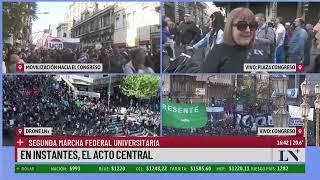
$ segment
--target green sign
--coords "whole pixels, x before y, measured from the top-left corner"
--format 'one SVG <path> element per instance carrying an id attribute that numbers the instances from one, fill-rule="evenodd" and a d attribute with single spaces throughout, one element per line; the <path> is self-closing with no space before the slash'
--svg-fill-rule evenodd
<path id="1" fill-rule="evenodd" d="M 206 126 L 208 119 L 206 109 L 206 107 L 204 103 L 192 104 L 179 104 L 167 102 L 164 102 L 162 106 L 162 122 L 164 127 L 178 128 L 182 129 L 199 128 Z"/>

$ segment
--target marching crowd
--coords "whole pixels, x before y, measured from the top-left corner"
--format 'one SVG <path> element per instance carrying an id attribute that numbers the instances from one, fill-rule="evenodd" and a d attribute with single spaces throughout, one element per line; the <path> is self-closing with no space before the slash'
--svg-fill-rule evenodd
<path id="1" fill-rule="evenodd" d="M 292 22 L 287 22 L 281 17 L 274 18 L 268 23 L 264 14 L 254 14 L 250 9 L 239 7 L 231 11 L 226 19 L 220 11 L 214 12 L 207 23 L 204 27 L 199 27 L 196 23 L 192 21 L 193 18 L 191 14 L 184 14 L 184 22 L 175 23 L 168 17 L 163 17 L 162 35 L 163 39 L 162 43 L 164 51 L 163 60 L 163 68 L 169 72 L 175 72 L 175 68 L 183 62 L 185 67 L 182 72 L 198 72 L 205 73 L 228 72 L 236 73 L 237 72 L 243 72 L 243 63 L 297 63 L 309 65 L 311 60 L 310 56 L 312 48 L 320 48 L 320 18 L 316 25 L 306 24 L 302 18 L 297 18 Z M 185 54 L 189 59 L 187 63 L 178 58 Z M 320 67 L 314 67 L 313 72 L 320 70 Z M 173 63 L 175 60 L 180 62 Z"/>
<path id="2" fill-rule="evenodd" d="M 164 127 L 162 132 L 163 136 L 256 136 L 256 132 L 252 132 L 249 128 L 242 127 L 240 128 L 236 126 L 232 117 L 230 115 L 228 118 L 222 121 L 209 120 L 206 126 L 201 128 L 191 129 L 180 129 Z"/>
<path id="3" fill-rule="evenodd" d="M 120 92 L 113 94 L 110 98 L 110 109 L 107 108 L 107 98 L 101 97 L 102 98 L 73 97 L 63 81 L 57 81 L 51 76 L 6 76 L 3 81 L 4 85 L 4 107 L 3 114 L 4 134 L 5 144 L 10 145 L 14 144 L 15 128 L 20 127 L 53 127 L 53 135 L 56 136 L 158 136 L 160 133 L 160 126 L 159 99 L 153 99 L 147 102 L 141 101 L 127 97 Z"/>
<path id="4" fill-rule="evenodd" d="M 98 49 L 53 49 L 44 49 L 28 50 L 16 48 L 6 48 L 3 52 L 3 72 L 12 73 L 16 73 L 16 64 L 29 63 L 102 63 L 103 67 L 103 72 L 112 73 L 124 73 L 128 74 L 139 73 L 159 73 L 160 69 L 160 52 L 152 52 L 143 48 L 129 49 L 110 48 L 108 49 L 104 48 Z"/>

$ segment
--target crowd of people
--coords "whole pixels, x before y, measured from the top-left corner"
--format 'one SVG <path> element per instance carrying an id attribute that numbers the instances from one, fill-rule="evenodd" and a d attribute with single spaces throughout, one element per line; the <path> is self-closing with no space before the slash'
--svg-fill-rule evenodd
<path id="1" fill-rule="evenodd" d="M 15 129 L 18 127 L 52 127 L 54 136 L 160 136 L 160 127 L 159 98 L 152 99 L 147 102 L 127 97 L 120 92 L 115 93 L 111 95 L 109 109 L 108 108 L 108 101 L 106 97 L 101 96 L 100 98 L 74 97 L 72 92 L 69 91 L 67 84 L 63 81 L 58 81 L 52 76 L 41 76 L 5 76 L 3 80 L 4 86 L 4 107 L 3 114 L 4 144 L 9 145 L 14 145 Z"/>
<path id="2" fill-rule="evenodd" d="M 160 52 L 152 52 L 143 48 L 127 49 L 122 48 L 122 49 L 117 48 L 85 49 L 42 49 L 28 50 L 17 48 L 8 47 L 3 52 L 3 72 L 12 73 L 16 73 L 16 64 L 29 63 L 101 63 L 103 66 L 103 72 L 112 73 L 124 73 L 128 74 L 139 73 L 160 73 Z"/>
<path id="3" fill-rule="evenodd" d="M 302 18 L 297 18 L 292 22 L 287 22 L 281 17 L 274 18 L 269 22 L 266 21 L 265 15 L 261 13 L 255 14 L 248 8 L 239 7 L 234 9 L 228 14 L 226 19 L 220 11 L 213 13 L 207 23 L 204 27 L 199 27 L 196 23 L 192 21 L 192 15 L 185 13 L 184 21 L 176 24 L 168 17 L 163 18 L 162 36 L 163 54 L 163 69 L 169 72 L 176 72 L 175 68 L 183 62 L 186 68 L 179 68 L 185 72 L 215 73 L 222 72 L 236 73 L 243 72 L 243 63 L 296 63 L 309 65 L 311 60 L 310 54 L 312 48 L 320 48 L 320 21 L 314 26 L 311 24 L 306 24 Z M 320 63 L 315 62 L 312 71 L 317 72 L 320 68 L 316 66 Z M 187 57 L 189 62 L 178 58 L 182 56 Z M 315 60 L 320 62 L 320 56 Z"/>
<path id="4" fill-rule="evenodd" d="M 242 127 L 236 125 L 235 121 L 232 116 L 226 116 L 227 118 L 221 121 L 215 120 L 210 120 L 208 121 L 206 126 L 201 128 L 189 129 L 179 129 L 173 128 L 163 127 L 162 134 L 164 136 L 256 136 L 256 132 L 252 132 L 250 128 Z"/>

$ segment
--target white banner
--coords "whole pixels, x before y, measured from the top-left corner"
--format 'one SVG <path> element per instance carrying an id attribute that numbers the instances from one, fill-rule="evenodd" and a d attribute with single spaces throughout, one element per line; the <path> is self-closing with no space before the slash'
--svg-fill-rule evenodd
<path id="1" fill-rule="evenodd" d="M 63 49 L 63 42 L 61 38 L 49 37 L 48 38 L 48 49 Z"/>
<path id="2" fill-rule="evenodd" d="M 205 95 L 205 88 L 196 88 L 195 90 L 195 94 L 200 96 L 201 94 L 202 96 Z"/>
<path id="3" fill-rule="evenodd" d="M 81 91 L 77 91 L 73 93 L 75 93 L 75 95 L 81 95 L 91 97 L 100 98 L 100 93 L 93 92 Z"/>
<path id="4" fill-rule="evenodd" d="M 60 38 L 62 42 L 75 43 L 80 43 L 80 38 Z"/>
<path id="5" fill-rule="evenodd" d="M 224 107 L 207 107 L 206 110 L 207 108 L 207 112 L 223 112 L 224 111 Z"/>
<path id="6" fill-rule="evenodd" d="M 275 162 L 280 163 L 297 162 L 301 163 L 305 162 L 305 148 L 109 148 L 111 149 L 105 148 L 17 148 L 17 162 L 25 163 L 29 162 L 36 163 L 50 163 L 57 162 L 61 163 L 66 162 L 74 163 L 85 162 L 95 162 L 99 163 L 116 162 L 164 162 L 168 163 L 173 162 L 222 162 L 220 163 L 229 162 L 235 162 L 239 163 L 244 162 Z"/>
<path id="7" fill-rule="evenodd" d="M 304 123 L 302 119 L 300 118 L 294 117 L 290 117 L 289 126 L 300 126 L 298 127 L 304 126 Z"/>
<path id="8" fill-rule="evenodd" d="M 287 97 L 290 98 L 297 98 L 299 91 L 299 89 L 298 88 L 295 88 L 291 89 L 287 89 Z"/>
<path id="9" fill-rule="evenodd" d="M 64 38 L 52 37 L 48 37 L 48 41 L 47 48 L 50 49 L 63 49 L 64 47 L 64 43 L 68 43 L 79 44 L 80 42 L 80 38 Z"/>
<path id="10" fill-rule="evenodd" d="M 300 108 L 301 107 L 289 105 L 288 107 L 290 115 L 290 117 L 295 118 L 300 118 L 302 119 Z M 307 120 L 313 121 L 314 109 L 315 108 L 310 108 L 310 110 L 307 118 L 309 119 Z"/>

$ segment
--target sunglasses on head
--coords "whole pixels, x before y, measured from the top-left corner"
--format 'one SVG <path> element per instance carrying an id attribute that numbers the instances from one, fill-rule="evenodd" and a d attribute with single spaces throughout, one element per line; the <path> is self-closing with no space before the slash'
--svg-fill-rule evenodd
<path id="1" fill-rule="evenodd" d="M 248 23 L 245 21 L 240 21 L 237 23 L 232 25 L 235 26 L 236 26 L 239 31 L 245 31 L 249 25 L 250 32 L 251 31 L 256 31 L 258 27 L 258 23 L 256 21 Z"/>

